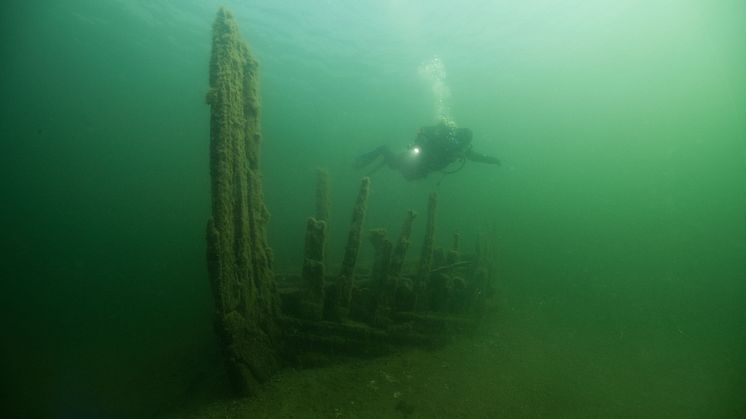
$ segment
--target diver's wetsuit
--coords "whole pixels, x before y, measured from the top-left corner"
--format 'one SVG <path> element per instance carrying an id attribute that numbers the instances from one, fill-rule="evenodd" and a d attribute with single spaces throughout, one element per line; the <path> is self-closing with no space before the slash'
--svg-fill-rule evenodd
<path id="1" fill-rule="evenodd" d="M 371 171 L 374 172 L 384 165 L 392 169 L 399 170 L 405 178 L 412 180 L 426 177 L 430 172 L 444 170 L 453 162 L 468 160 L 482 163 L 500 165 L 499 159 L 473 151 L 471 143 L 472 137 L 471 129 L 465 128 L 456 128 L 443 123 L 437 125 L 424 127 L 420 129 L 413 145 L 409 150 L 398 154 L 393 153 L 388 147 L 382 146 L 357 158 L 354 166 L 359 168 L 366 167 L 380 156 L 384 159 Z"/>

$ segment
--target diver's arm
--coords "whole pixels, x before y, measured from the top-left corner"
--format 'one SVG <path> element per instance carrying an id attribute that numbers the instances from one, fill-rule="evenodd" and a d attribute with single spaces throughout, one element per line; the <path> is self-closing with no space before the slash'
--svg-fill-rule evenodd
<path id="1" fill-rule="evenodd" d="M 466 158 L 471 161 L 482 163 L 497 165 L 499 166 L 501 164 L 499 159 L 479 153 L 473 150 L 474 149 L 469 149 L 466 153 Z"/>

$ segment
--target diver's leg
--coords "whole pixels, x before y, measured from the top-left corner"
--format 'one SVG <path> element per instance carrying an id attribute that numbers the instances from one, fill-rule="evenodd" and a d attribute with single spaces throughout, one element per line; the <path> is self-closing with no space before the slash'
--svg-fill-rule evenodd
<path id="1" fill-rule="evenodd" d="M 384 145 L 377 148 L 356 158 L 354 165 L 355 168 L 359 169 L 367 166 L 376 160 L 379 156 L 383 156 L 383 162 L 390 168 L 394 169 L 398 168 L 398 160 L 396 156 L 388 147 Z"/>
<path id="2" fill-rule="evenodd" d="M 383 157 L 383 161 L 389 168 L 394 169 L 399 169 L 399 160 L 398 156 L 391 151 L 387 146 L 381 146 L 378 150 Z"/>
<path id="3" fill-rule="evenodd" d="M 470 148 L 466 154 L 466 158 L 471 161 L 482 163 L 498 165 L 499 166 L 501 164 L 499 159 L 476 152 Z"/>
<path id="4" fill-rule="evenodd" d="M 367 174 L 367 176 L 371 176 L 375 173 L 382 167 L 386 164 L 385 160 L 382 160 L 374 165 L 374 166 Z"/>
<path id="5" fill-rule="evenodd" d="M 374 161 L 380 156 L 384 154 L 382 150 L 386 146 L 381 146 L 371 151 L 361 155 L 356 158 L 354 164 L 354 168 L 359 169 L 365 167 Z"/>

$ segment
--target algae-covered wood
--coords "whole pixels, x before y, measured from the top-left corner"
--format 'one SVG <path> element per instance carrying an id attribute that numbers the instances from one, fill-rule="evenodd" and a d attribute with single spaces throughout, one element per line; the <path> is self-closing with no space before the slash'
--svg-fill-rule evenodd
<path id="1" fill-rule="evenodd" d="M 250 392 L 256 383 L 266 380 L 278 366 L 277 349 L 279 330 L 276 324 L 279 303 L 271 265 L 271 253 L 266 240 L 266 226 L 269 214 L 264 204 L 259 166 L 261 132 L 260 127 L 260 104 L 258 90 L 257 65 L 246 43 L 241 37 L 235 19 L 224 9 L 220 9 L 213 25 L 213 37 L 207 102 L 211 108 L 210 131 L 210 168 L 212 192 L 212 216 L 208 223 L 207 236 L 208 270 L 216 305 L 216 326 L 222 338 L 228 371 L 237 389 L 244 393 Z"/>

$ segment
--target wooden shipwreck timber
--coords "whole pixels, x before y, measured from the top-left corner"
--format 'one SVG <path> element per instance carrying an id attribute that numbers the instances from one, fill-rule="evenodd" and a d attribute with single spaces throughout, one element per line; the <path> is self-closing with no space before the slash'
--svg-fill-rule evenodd
<path id="1" fill-rule="evenodd" d="M 355 202 L 341 266 L 335 273 L 330 271 L 326 256 L 326 236 L 329 223 L 329 185 L 327 173 L 319 170 L 316 187 L 316 214 L 307 220 L 304 259 L 297 275 L 276 275 L 272 262 L 272 253 L 265 237 L 269 214 L 264 203 L 260 167 L 261 128 L 257 65 L 231 14 L 221 8 L 213 26 L 213 41 L 207 102 L 211 108 L 210 170 L 212 181 L 212 216 L 207 225 L 207 258 L 216 311 L 215 326 L 220 336 L 227 369 L 236 389 L 247 394 L 284 364 L 304 366 L 316 365 L 339 356 L 384 354 L 409 346 L 433 347 L 445 343 L 454 333 L 475 330 L 491 296 L 494 277 L 494 245 L 483 239 L 472 253 L 462 252 L 459 235 L 454 235 L 448 250 L 435 246 L 437 195 L 431 194 L 427 203 L 424 238 L 415 264 L 405 262 L 412 246 L 412 232 L 418 217 L 414 210 L 406 213 L 398 236 L 391 238 L 385 229 L 366 230 L 364 224 L 371 181 L 363 177 Z M 370 244 L 376 253 L 371 267 L 358 267 L 360 247 Z"/>
<path id="2" fill-rule="evenodd" d="M 302 364 L 317 362 L 319 354 L 345 355 L 383 354 L 404 346 L 433 346 L 444 343 L 455 332 L 466 332 L 475 329 L 492 293 L 492 270 L 486 262 L 492 250 L 483 243 L 476 253 L 466 255 L 459 250 L 459 235 L 454 235 L 452 248 L 446 250 L 435 246 L 435 218 L 438 196 L 431 194 L 428 201 L 425 236 L 421 246 L 419 261 L 416 265 L 405 264 L 417 215 L 414 211 L 406 212 L 399 236 L 394 240 L 389 239 L 386 229 L 376 229 L 363 233 L 363 224 L 370 182 L 368 178 L 363 178 L 354 208 L 342 265 L 338 274 L 327 272 L 325 257 L 325 233 L 328 220 L 320 219 L 321 213 L 307 220 L 304 267 L 300 275 L 287 275 L 278 278 L 283 314 L 282 323 L 286 345 L 284 359 Z M 364 236 L 376 252 L 371 266 L 358 268 L 356 258 Z M 320 173 L 317 190 L 327 190 L 326 175 Z M 318 209 L 328 207 L 324 202 L 317 202 Z"/>

